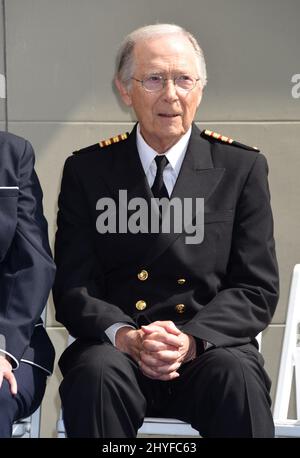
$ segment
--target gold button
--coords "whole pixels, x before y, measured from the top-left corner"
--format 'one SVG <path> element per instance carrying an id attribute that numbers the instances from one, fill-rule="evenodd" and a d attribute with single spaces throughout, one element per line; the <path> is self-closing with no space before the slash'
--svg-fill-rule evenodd
<path id="1" fill-rule="evenodd" d="M 181 314 L 184 313 L 185 309 L 185 304 L 177 304 L 175 308 L 177 312 L 177 313 Z"/>
<path id="2" fill-rule="evenodd" d="M 149 275 L 147 271 L 145 270 L 141 270 L 138 274 L 138 276 L 137 274 L 139 280 L 143 281 L 147 280 L 147 279 Z"/>
<path id="3" fill-rule="evenodd" d="M 180 286 L 181 285 L 185 284 L 186 280 L 185 278 L 181 278 L 177 280 L 177 282 Z"/>
<path id="4" fill-rule="evenodd" d="M 140 311 L 144 310 L 147 306 L 146 302 L 144 300 L 140 300 L 136 302 L 136 308 Z"/>

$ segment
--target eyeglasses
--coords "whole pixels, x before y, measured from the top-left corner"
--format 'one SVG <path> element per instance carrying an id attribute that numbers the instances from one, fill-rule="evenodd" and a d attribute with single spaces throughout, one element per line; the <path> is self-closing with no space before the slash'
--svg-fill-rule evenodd
<path id="1" fill-rule="evenodd" d="M 187 75 L 182 75 L 172 78 L 165 78 L 161 75 L 150 75 L 150 76 L 142 80 L 132 77 L 130 78 L 136 81 L 141 83 L 144 89 L 149 92 L 156 92 L 162 90 L 165 86 L 167 81 L 171 79 L 174 83 L 175 87 L 186 92 L 193 90 L 200 78 L 197 79 Z"/>

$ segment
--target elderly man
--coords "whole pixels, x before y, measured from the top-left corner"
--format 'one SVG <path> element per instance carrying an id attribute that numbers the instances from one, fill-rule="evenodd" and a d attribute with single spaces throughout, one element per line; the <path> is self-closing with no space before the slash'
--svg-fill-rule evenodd
<path id="1" fill-rule="evenodd" d="M 255 336 L 270 323 L 278 298 L 278 279 L 265 157 L 255 149 L 209 131 L 200 132 L 193 123 L 206 81 L 205 59 L 195 38 L 181 27 L 166 24 L 149 26 L 136 30 L 126 38 L 119 51 L 115 82 L 124 104 L 134 109 L 138 122 L 130 135 L 123 134 L 76 152 L 66 161 L 59 201 L 58 228 L 56 243 L 57 276 L 54 293 L 58 318 L 77 339 L 63 354 L 60 364 L 64 379 L 60 388 L 66 430 L 69 437 L 134 437 L 145 416 L 173 417 L 189 422 L 205 437 L 272 437 L 274 433 L 269 397 L 270 381 L 263 367 L 263 359 L 258 351 Z M 166 201 L 184 209 L 185 223 L 179 232 L 176 223 L 164 226 Z M 204 233 L 193 240 L 186 238 L 192 224 L 196 232 L 204 209 Z"/>
<path id="2" fill-rule="evenodd" d="M 53 283 L 55 270 L 48 242 L 47 223 L 43 215 L 42 202 L 42 191 L 34 169 L 34 152 L 28 141 L 7 132 L 0 132 L 0 437 L 11 437 L 13 421 L 30 416 L 40 405 L 45 391 L 47 376 L 51 374 L 54 361 L 54 349 L 40 318 Z"/>

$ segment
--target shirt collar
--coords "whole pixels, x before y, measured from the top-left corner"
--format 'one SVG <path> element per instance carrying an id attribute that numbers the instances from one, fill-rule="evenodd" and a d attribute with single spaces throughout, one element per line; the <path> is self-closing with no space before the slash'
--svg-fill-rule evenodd
<path id="1" fill-rule="evenodd" d="M 165 154 L 172 168 L 178 176 L 187 148 L 191 134 L 191 126 L 189 129 L 178 142 L 169 149 Z M 136 134 L 137 147 L 140 159 L 146 175 L 154 159 L 158 153 L 151 147 L 147 144 L 141 134 L 139 125 L 138 123 Z"/>

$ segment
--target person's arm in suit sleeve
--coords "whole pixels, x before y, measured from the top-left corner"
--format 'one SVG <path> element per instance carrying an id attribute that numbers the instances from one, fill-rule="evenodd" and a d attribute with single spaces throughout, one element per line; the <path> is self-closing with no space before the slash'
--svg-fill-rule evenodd
<path id="1" fill-rule="evenodd" d="M 273 315 L 277 304 L 279 291 L 278 271 L 273 234 L 273 222 L 267 177 L 268 173 L 267 161 L 262 154 L 257 154 L 242 190 L 237 204 L 233 230 L 231 252 L 227 268 L 227 274 L 223 280 L 224 287 L 216 296 L 183 327 L 182 331 L 186 333 L 205 340 L 216 346 L 222 346 L 239 345 L 250 341 L 269 324 Z"/>
<path id="2" fill-rule="evenodd" d="M 47 223 L 43 215 L 42 200 L 42 191 L 34 169 L 34 152 L 29 142 L 24 141 L 24 150 L 20 158 L 19 171 L 19 189 L 17 205 L 17 220 L 15 232 L 5 258 L 0 264 L 0 280 L 1 286 L 0 329 L 1 343 L 0 354 L 7 355 L 14 369 L 18 367 L 20 359 L 28 346 L 35 326 L 45 306 L 54 280 L 55 268 L 51 255 L 48 240 Z"/>
<path id="3" fill-rule="evenodd" d="M 136 328 L 135 322 L 117 306 L 104 300 L 104 281 L 103 274 L 99 260 L 96 256 L 95 243 L 96 222 L 89 215 L 87 202 L 76 173 L 75 164 L 77 159 L 76 155 L 67 159 L 63 173 L 59 203 L 59 209 L 57 223 L 57 230 L 55 246 L 55 259 L 57 266 L 57 273 L 53 293 L 57 320 L 63 324 L 74 337 L 99 341 L 108 341 L 109 339 L 105 331 L 115 323 L 122 323 Z"/>

